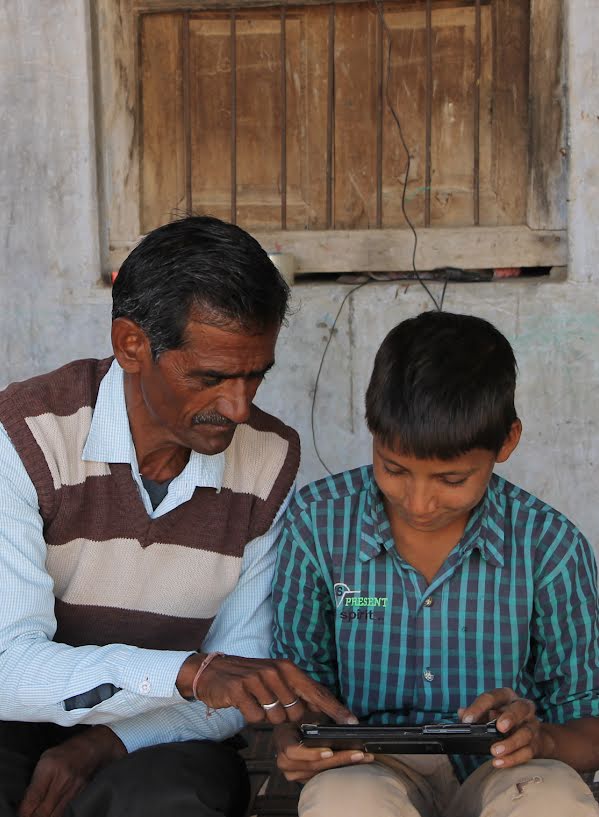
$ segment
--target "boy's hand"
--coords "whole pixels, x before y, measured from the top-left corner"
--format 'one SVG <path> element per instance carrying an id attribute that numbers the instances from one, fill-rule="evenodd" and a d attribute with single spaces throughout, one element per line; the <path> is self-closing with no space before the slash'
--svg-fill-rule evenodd
<path id="1" fill-rule="evenodd" d="M 500 768 L 507 768 L 522 764 L 536 757 L 546 757 L 546 736 L 543 731 L 542 725 L 536 716 L 535 704 L 526 698 L 519 698 L 511 688 L 501 688 L 480 694 L 468 708 L 458 710 L 458 715 L 463 723 L 487 722 L 496 719 L 497 731 L 510 735 L 492 746 L 491 751 L 494 757 L 493 766 Z"/>
<path id="2" fill-rule="evenodd" d="M 301 744 L 299 731 L 294 724 L 286 723 L 275 727 L 274 735 L 277 761 L 277 765 L 287 780 L 304 783 L 318 773 L 325 770 L 343 766 L 369 763 L 374 760 L 374 755 L 364 753 L 358 750 L 348 750 L 335 752 L 324 747 L 312 748 L 305 747 Z"/>

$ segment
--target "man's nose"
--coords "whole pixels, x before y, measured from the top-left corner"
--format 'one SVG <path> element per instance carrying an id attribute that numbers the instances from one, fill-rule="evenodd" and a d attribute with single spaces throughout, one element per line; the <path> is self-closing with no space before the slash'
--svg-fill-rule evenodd
<path id="1" fill-rule="evenodd" d="M 252 402 L 255 392 L 247 381 L 240 378 L 228 380 L 225 392 L 219 398 L 215 405 L 215 409 L 226 418 L 236 423 L 243 423 L 248 421 L 250 413 Z"/>

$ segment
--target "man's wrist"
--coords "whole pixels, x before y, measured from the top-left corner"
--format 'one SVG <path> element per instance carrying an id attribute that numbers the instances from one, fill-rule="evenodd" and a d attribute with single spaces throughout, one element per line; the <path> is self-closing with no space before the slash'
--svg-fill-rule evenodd
<path id="1" fill-rule="evenodd" d="M 191 701 L 194 700 L 193 689 L 193 681 L 202 663 L 206 657 L 206 653 L 196 652 L 186 658 L 181 667 L 177 676 L 176 682 L 176 687 L 181 697 Z"/>
<path id="2" fill-rule="evenodd" d="M 109 727 L 105 725 L 98 725 L 91 728 L 90 732 L 93 734 L 94 739 L 99 741 L 101 746 L 101 754 L 109 761 L 123 757 L 128 754 L 127 749 L 117 734 Z"/>

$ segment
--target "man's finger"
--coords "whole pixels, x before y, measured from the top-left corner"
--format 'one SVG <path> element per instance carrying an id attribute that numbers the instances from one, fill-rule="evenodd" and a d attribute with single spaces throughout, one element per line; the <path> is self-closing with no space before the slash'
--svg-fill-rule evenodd
<path id="1" fill-rule="evenodd" d="M 41 797 L 38 789 L 34 789 L 32 790 L 30 785 L 27 789 L 18 810 L 18 817 L 32 817 L 36 809 L 41 802 Z"/>
<path id="2" fill-rule="evenodd" d="M 287 679 L 278 666 L 273 666 L 261 671 L 259 679 L 248 679 L 247 688 L 254 694 L 262 708 L 265 709 L 267 719 L 274 724 L 278 724 L 288 720 L 296 722 L 302 719 L 305 710 L 302 699 L 292 691 Z M 259 687 L 267 691 L 265 693 L 268 700 L 260 697 Z M 272 705 L 276 702 L 276 706 Z"/>
<path id="3" fill-rule="evenodd" d="M 325 687 L 310 679 L 305 677 L 300 688 L 295 687 L 295 694 L 299 696 L 307 704 L 309 709 L 326 714 L 338 724 L 357 724 L 358 720 L 354 714 L 344 705 L 335 698 Z"/>
<path id="4" fill-rule="evenodd" d="M 240 711 L 246 721 L 251 724 L 258 723 L 268 720 L 266 711 L 261 707 L 253 696 L 249 695 L 242 695 L 239 699 L 232 702 L 232 705 Z"/>
<path id="5" fill-rule="evenodd" d="M 51 781 L 50 777 L 41 770 L 38 763 L 33 773 L 31 781 L 26 790 L 18 811 L 18 817 L 32 817 L 43 802 L 48 792 Z"/>
<path id="6" fill-rule="evenodd" d="M 65 811 L 71 800 L 75 797 L 78 792 L 71 792 L 67 795 L 65 795 L 60 798 L 55 805 L 53 810 L 49 813 L 48 817 L 63 817 Z"/>
<path id="7" fill-rule="evenodd" d="M 284 709 L 286 717 L 289 721 L 296 723 L 303 722 L 305 718 L 306 708 L 301 698 L 297 697 L 292 701 L 285 702 Z M 283 702 L 281 699 L 281 703 L 283 706 Z"/>

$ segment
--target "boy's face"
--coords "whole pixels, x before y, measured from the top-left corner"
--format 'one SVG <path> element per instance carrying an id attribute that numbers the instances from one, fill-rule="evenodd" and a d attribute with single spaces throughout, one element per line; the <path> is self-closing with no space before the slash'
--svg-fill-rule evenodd
<path id="1" fill-rule="evenodd" d="M 466 523 L 472 510 L 483 497 L 496 462 L 503 462 L 508 459 L 519 441 L 521 430 L 520 422 L 516 421 L 498 455 L 486 449 L 474 449 L 452 460 L 422 459 L 402 454 L 399 448 L 388 449 L 375 437 L 373 441 L 373 463 L 375 480 L 386 501 L 386 508 L 389 515 L 396 515 L 401 522 L 417 532 L 440 532 L 461 522 Z"/>

